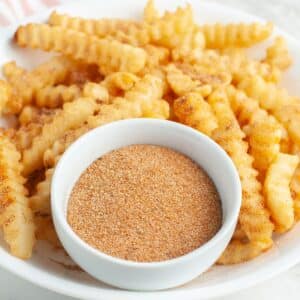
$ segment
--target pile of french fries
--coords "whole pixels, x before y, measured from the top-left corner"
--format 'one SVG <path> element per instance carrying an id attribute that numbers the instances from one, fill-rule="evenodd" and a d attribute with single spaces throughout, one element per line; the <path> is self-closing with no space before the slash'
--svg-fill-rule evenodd
<path id="1" fill-rule="evenodd" d="M 59 243 L 52 225 L 50 205 L 50 186 L 54 169 L 61 156 L 70 144 L 91 129 L 116 120 L 142 117 L 168 119 L 190 126 L 214 139 L 229 154 L 237 169 L 242 183 L 242 204 L 237 227 L 231 242 L 219 260 L 218 264 L 230 264 L 243 262 L 252 259 L 273 246 L 273 232 L 283 233 L 291 229 L 300 216 L 300 170 L 299 166 L 300 144 L 300 101 L 278 85 L 282 74 L 292 63 L 285 40 L 281 37 L 276 37 L 262 59 L 255 60 L 248 57 L 244 50 L 266 39 L 272 34 L 272 24 L 214 24 L 198 25 L 194 22 L 192 9 L 189 5 L 161 15 L 151 0 L 146 5 L 142 20 L 104 19 L 91 20 L 53 12 L 46 24 L 30 24 L 19 27 L 13 39 L 18 46 L 53 52 L 59 54 L 32 70 L 25 70 L 14 62 L 8 62 L 3 67 L 4 80 L 0 81 L 0 112 L 3 117 L 14 115 L 17 120 L 17 126 L 0 130 L 0 220 L 5 239 L 13 255 L 23 258 L 30 258 L 36 239 L 43 239 L 55 244 Z"/>

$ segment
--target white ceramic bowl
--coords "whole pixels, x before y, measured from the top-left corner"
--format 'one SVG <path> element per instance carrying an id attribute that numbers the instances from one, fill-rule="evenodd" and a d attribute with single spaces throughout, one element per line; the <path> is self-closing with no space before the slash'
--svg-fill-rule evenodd
<path id="1" fill-rule="evenodd" d="M 149 119 L 131 119 L 115 122 L 95 129 L 80 138 L 62 156 L 53 176 L 51 191 L 51 203 L 53 219 L 57 233 L 64 247 L 71 257 L 86 271 L 96 278 L 110 284 L 121 288 L 137 290 L 152 290 L 165 289 L 186 283 L 208 269 L 217 259 L 230 241 L 237 221 L 241 202 L 241 185 L 235 166 L 222 148 L 209 138 L 195 130 L 183 125 L 168 121 Z M 132 144 L 151 144 L 165 146 L 181 152 L 191 158 L 205 170 L 214 182 L 221 198 L 223 214 L 223 222 L 221 228 L 214 237 L 202 246 L 187 254 L 177 258 L 160 262 L 140 263 L 112 257 L 97 250 L 83 241 L 73 232 L 66 219 L 68 201 L 71 190 L 81 174 L 91 163 L 106 153 L 115 149 Z"/>

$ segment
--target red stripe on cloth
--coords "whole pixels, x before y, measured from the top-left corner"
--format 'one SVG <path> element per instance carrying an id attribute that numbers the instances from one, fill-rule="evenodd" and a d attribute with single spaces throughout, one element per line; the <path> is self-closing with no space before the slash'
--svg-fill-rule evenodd
<path id="1" fill-rule="evenodd" d="M 61 2 L 58 0 L 41 0 L 42 2 L 43 3 L 48 6 L 53 6 L 58 4 Z"/>
<path id="2" fill-rule="evenodd" d="M 27 0 L 21 0 L 21 4 L 23 11 L 26 16 L 33 14 L 34 11 L 30 5 Z"/>
<path id="3" fill-rule="evenodd" d="M 5 16 L 0 13 L 0 25 L 3 26 L 8 26 L 10 23 Z"/>

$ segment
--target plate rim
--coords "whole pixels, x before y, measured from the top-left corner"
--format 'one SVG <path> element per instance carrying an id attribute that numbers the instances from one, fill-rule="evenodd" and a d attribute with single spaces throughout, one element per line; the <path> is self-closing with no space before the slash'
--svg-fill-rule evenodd
<path id="1" fill-rule="evenodd" d="M 150 292 L 143 292 L 142 296 L 145 300 L 149 300 L 154 298 L 159 300 L 168 299 L 181 300 L 183 296 L 192 299 L 209 299 L 230 294 L 250 287 L 267 280 L 289 269 L 300 262 L 299 249 L 300 251 L 300 241 L 299 246 L 292 249 L 288 256 L 285 256 L 279 260 L 275 258 L 265 269 L 261 269 L 243 276 L 230 282 L 220 283 L 216 284 L 211 293 L 212 287 L 192 287 L 185 290 L 183 289 L 178 290 L 174 289 Z M 72 282 L 69 288 L 63 285 L 63 281 L 58 287 L 57 282 L 54 283 L 43 278 L 30 277 L 25 272 L 18 268 L 14 268 L 10 263 L 0 259 L 0 267 L 32 284 L 63 295 L 83 299 L 93 299 L 104 300 L 109 298 L 113 300 L 118 300 L 121 294 L 128 299 L 139 299 L 141 296 L 141 292 L 122 290 L 117 289 L 111 290 L 106 290 L 105 288 L 87 287 L 83 292 L 79 289 L 75 289 L 75 287 L 82 288 L 80 284 Z M 17 27 L 23 24 L 34 21 L 42 20 L 47 16 L 55 9 L 66 9 L 73 4 L 69 2 L 46 9 L 41 12 L 22 19 L 9 26 L 0 28 L 0 42 L 11 39 L 13 33 Z M 199 6 L 221 9 L 236 15 L 259 22 L 267 22 L 262 18 L 229 5 L 220 4 L 215 2 L 210 2 L 208 0 L 199 2 Z M 274 25 L 274 29 L 278 34 L 282 34 L 300 48 L 300 41 L 296 39 L 293 35 L 281 29 Z M 77 0 L 75 5 L 90 5 L 97 2 L 97 0 Z M 8 253 L 10 259 L 16 259 L 16 258 Z M 186 3 L 192 2 L 194 0 L 187 0 Z M 26 260 L 20 263 L 26 264 Z M 98 294 L 101 289 L 101 295 Z M 53 274 L 49 276 L 55 277 Z"/>

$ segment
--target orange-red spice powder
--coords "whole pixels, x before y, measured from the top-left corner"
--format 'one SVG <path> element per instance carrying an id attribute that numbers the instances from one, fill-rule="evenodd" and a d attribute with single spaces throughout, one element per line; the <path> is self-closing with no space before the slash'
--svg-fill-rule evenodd
<path id="1" fill-rule="evenodd" d="M 83 240 L 95 248 L 109 255 L 133 261 L 146 262 L 161 261 L 181 256 L 197 248 L 212 238 L 222 225 L 222 209 L 220 199 L 214 184 L 207 174 L 191 159 L 171 149 L 159 146 L 149 145 L 131 145 L 111 152 L 103 156 L 91 164 L 82 174 L 72 190 L 68 206 L 67 219 L 74 232 Z"/>

